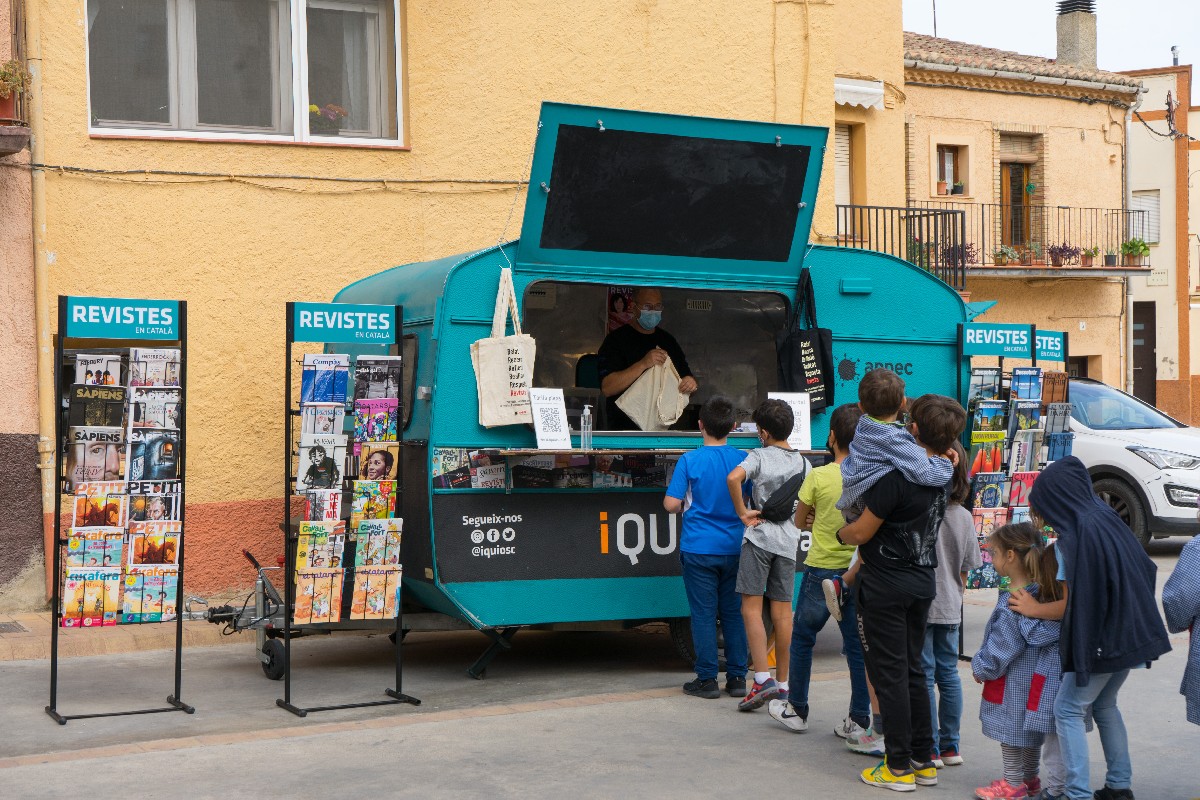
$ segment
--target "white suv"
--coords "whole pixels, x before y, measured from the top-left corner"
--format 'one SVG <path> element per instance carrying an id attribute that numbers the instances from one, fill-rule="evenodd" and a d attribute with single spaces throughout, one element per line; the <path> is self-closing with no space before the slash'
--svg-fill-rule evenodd
<path id="1" fill-rule="evenodd" d="M 1200 429 L 1179 422 L 1137 399 L 1101 382 L 1088 379 L 1071 379 L 1069 391 L 1072 410 L 1071 430 L 1075 433 L 1073 452 L 1089 470 L 1096 493 L 1118 512 L 1144 546 L 1152 538 L 1197 534 L 1197 502 L 1200 497 Z"/>

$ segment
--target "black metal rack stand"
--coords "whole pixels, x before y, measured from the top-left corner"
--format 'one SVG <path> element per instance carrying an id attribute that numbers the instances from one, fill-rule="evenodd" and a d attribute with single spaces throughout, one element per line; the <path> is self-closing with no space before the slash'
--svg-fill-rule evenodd
<path id="1" fill-rule="evenodd" d="M 54 587 L 52 593 L 52 615 L 49 704 L 45 708 L 46 713 L 62 726 L 70 720 L 181 711 L 192 715 L 196 708 L 181 701 L 183 622 L 182 602 L 184 582 L 185 536 L 180 534 L 178 549 L 178 579 L 176 591 L 176 604 L 174 664 L 174 684 L 172 693 L 166 697 L 167 706 L 134 710 L 70 715 L 61 713 L 57 708 L 59 668 L 59 631 L 62 621 L 63 548 L 68 543 L 61 535 L 61 513 L 66 476 L 63 471 L 64 417 L 68 412 L 63 396 L 64 340 L 70 338 L 67 315 L 68 297 L 60 295 L 58 299 L 58 334 L 55 342 L 54 371 L 56 412 L 55 417 L 55 487 L 53 564 L 54 568 Z M 174 341 L 152 340 L 157 344 L 177 346 L 180 351 L 179 381 L 181 410 L 178 423 L 179 433 L 178 441 L 179 519 L 183 531 L 185 513 L 186 415 L 187 320 L 186 301 L 178 301 L 178 321 L 179 339 Z M 132 340 L 108 340 L 123 343 Z"/>
<path id="2" fill-rule="evenodd" d="M 283 633 L 286 666 L 284 672 L 284 696 L 275 701 L 278 706 L 302 718 L 313 712 L 398 704 L 420 705 L 421 701 L 402 692 L 403 665 L 402 604 L 398 602 L 395 623 L 395 687 L 384 689 L 388 699 L 331 705 L 302 707 L 292 701 L 292 660 L 291 650 L 292 630 L 300 627 L 294 621 L 294 605 L 296 597 L 296 559 L 297 537 L 292 528 L 292 501 L 296 476 L 292 469 L 292 452 L 294 437 L 294 420 L 300 412 L 293 408 L 292 392 L 293 378 L 293 347 L 295 343 L 295 303 L 289 302 L 286 306 L 284 478 L 285 593 L 284 602 L 285 623 Z M 402 369 L 397 396 L 397 444 L 402 447 L 404 410 L 403 371 Z M 398 349 L 403 339 L 403 306 L 395 306 L 395 338 L 393 344 Z M 356 626 L 347 623 L 317 624 L 310 626 L 317 629 L 338 630 L 376 629 L 370 626 Z M 403 496 L 403 458 L 397 458 L 396 497 Z M 343 475 L 343 486 L 347 478 Z M 343 582 L 342 591 L 347 589 Z"/>

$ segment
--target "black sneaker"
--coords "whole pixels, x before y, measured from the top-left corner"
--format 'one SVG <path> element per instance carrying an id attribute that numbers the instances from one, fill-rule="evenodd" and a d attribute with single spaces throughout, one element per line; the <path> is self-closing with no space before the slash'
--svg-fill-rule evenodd
<path id="1" fill-rule="evenodd" d="M 744 676 L 727 676 L 727 681 L 725 686 L 725 690 L 729 696 L 737 698 L 745 697 L 746 691 L 746 681 Z"/>
<path id="2" fill-rule="evenodd" d="M 1094 800 L 1134 800 L 1134 795 L 1130 789 L 1116 789 L 1106 786 L 1102 787 L 1104 788 L 1095 791 L 1093 796 Z"/>
<path id="3" fill-rule="evenodd" d="M 717 682 L 715 678 L 705 679 L 696 678 L 696 679 L 684 684 L 682 688 L 684 693 L 690 695 L 707 699 L 718 699 L 720 696 L 720 690 Z"/>

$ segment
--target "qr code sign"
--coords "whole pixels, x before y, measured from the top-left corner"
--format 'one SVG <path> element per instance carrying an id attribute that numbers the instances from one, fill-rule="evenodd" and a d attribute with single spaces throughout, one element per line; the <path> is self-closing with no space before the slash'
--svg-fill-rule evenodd
<path id="1" fill-rule="evenodd" d="M 554 407 L 540 406 L 537 409 L 539 417 L 539 428 L 546 434 L 550 435 L 562 433 L 561 418 Z"/>

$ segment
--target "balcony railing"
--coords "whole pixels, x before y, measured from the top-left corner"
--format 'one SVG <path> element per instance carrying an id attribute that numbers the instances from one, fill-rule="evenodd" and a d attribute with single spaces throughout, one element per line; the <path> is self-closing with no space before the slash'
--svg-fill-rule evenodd
<path id="1" fill-rule="evenodd" d="M 966 214 L 962 210 L 943 208 L 837 205 L 837 239 L 840 246 L 879 251 L 904 259 L 934 274 L 957 289 L 965 288 L 965 269 L 969 256 L 966 246 Z"/>
<path id="2" fill-rule="evenodd" d="M 1146 240 L 1149 226 L 1148 212 L 1119 209 L 1013 204 L 961 203 L 949 201 L 926 201 L 915 204 L 921 208 L 960 211 L 965 215 L 965 242 L 969 265 L 990 265 L 996 263 L 996 253 L 1004 245 L 1023 255 L 1024 263 L 1045 264 L 1056 266 L 1081 266 L 1086 262 L 1082 252 L 1094 250 L 1094 266 L 1103 266 L 1105 255 L 1114 256 L 1110 261 L 1127 266 L 1144 266 L 1149 262 L 1143 257 L 1124 258 L 1121 245 L 1132 239 Z M 1064 245 L 1080 250 L 1081 254 L 1057 260 L 1053 251 Z"/>

